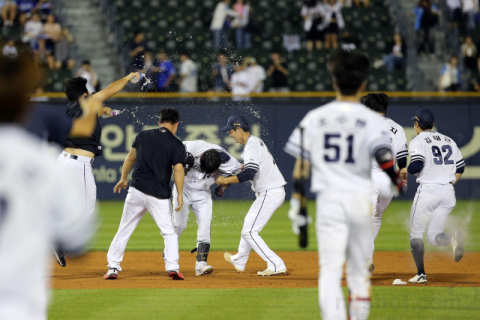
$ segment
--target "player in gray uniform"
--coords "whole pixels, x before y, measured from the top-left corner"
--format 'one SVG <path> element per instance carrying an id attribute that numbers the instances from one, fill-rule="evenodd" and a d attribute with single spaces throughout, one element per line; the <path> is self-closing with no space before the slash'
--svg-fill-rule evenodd
<path id="1" fill-rule="evenodd" d="M 443 232 L 449 213 L 454 209 L 456 202 L 454 187 L 464 173 L 465 163 L 458 147 L 452 139 L 442 134 L 431 130 L 434 125 L 434 114 L 430 110 L 422 108 L 418 110 L 413 118 L 414 122 L 414 127 L 418 135 L 410 142 L 409 149 L 411 157 L 411 162 L 408 167 L 408 174 L 417 174 L 417 181 L 420 185 L 417 190 L 413 203 L 410 216 L 410 241 L 412 254 L 417 268 L 417 275 L 407 281 L 411 283 L 427 283 L 427 278 L 424 266 L 424 248 L 423 237 L 428 223 L 427 237 L 431 246 L 447 246 L 452 244 L 454 260 L 458 262 L 463 256 L 464 251 L 462 234 L 459 230 L 452 235 Z"/>

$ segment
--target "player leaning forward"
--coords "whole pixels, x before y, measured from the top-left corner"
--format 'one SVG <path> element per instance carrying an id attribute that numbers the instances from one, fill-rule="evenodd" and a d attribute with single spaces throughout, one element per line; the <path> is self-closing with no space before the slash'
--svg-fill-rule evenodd
<path id="1" fill-rule="evenodd" d="M 409 280 L 410 283 L 427 283 L 427 277 L 424 268 L 424 249 L 423 236 L 428 224 L 427 237 L 431 246 L 447 246 L 452 244 L 454 260 L 458 262 L 463 256 L 464 251 L 463 244 L 463 234 L 459 231 L 453 234 L 444 233 L 444 228 L 449 214 L 456 205 L 455 191 L 454 187 L 464 173 L 465 163 L 458 147 L 452 139 L 442 134 L 431 130 L 434 125 L 434 114 L 430 110 L 422 108 L 418 110 L 413 118 L 417 136 L 410 142 L 409 149 L 411 161 L 408 167 L 408 173 L 417 175 L 417 182 L 420 183 L 411 209 L 410 220 L 410 241 L 412 254 L 417 268 L 417 275 Z"/>
<path id="2" fill-rule="evenodd" d="M 178 111 L 171 109 L 165 109 L 160 112 L 158 124 L 160 128 L 142 131 L 133 142 L 132 147 L 124 162 L 121 179 L 114 188 L 114 192 L 119 192 L 128 186 L 127 176 L 134 164 L 135 164 L 131 182 L 125 202 L 119 228 L 110 246 L 107 256 L 109 271 L 105 274 L 104 279 L 116 279 L 121 268 L 120 263 L 122 262 L 126 246 L 134 230 L 144 215 L 148 211 L 159 228 L 164 239 L 165 246 L 164 253 L 165 268 L 169 276 L 174 280 L 184 280 L 183 276 L 179 270 L 179 253 L 178 236 L 175 232 L 173 224 L 173 211 L 170 199 L 172 191 L 170 185 L 173 166 L 175 187 L 178 191 L 176 213 L 183 207 L 184 162 L 186 157 L 185 148 L 181 141 L 175 137 L 180 119 Z"/>
<path id="3" fill-rule="evenodd" d="M 334 87 L 336 91 L 336 100 L 309 112 L 300 123 L 304 133 L 302 139 L 298 128 L 293 131 L 285 150 L 301 161 L 301 151 L 303 146 L 303 159 L 308 160 L 312 167 L 312 183 L 311 190 L 316 193 L 316 230 L 320 260 L 319 301 L 323 320 L 340 320 L 347 319 L 344 297 L 341 288 L 343 266 L 347 261 L 346 276 L 350 294 L 349 301 L 349 319 L 367 319 L 370 308 L 370 275 L 368 269 L 369 246 L 372 238 L 372 222 L 371 218 L 372 198 L 372 181 L 371 176 L 372 158 L 376 159 L 379 165 L 388 175 L 398 189 L 402 189 L 402 181 L 396 169 L 391 147 L 391 140 L 382 117 L 359 103 L 369 69 L 369 59 L 362 53 L 339 50 L 330 57 L 327 64 L 328 69 L 333 78 Z"/>
<path id="4" fill-rule="evenodd" d="M 224 253 L 227 262 L 232 263 L 237 271 L 244 272 L 252 247 L 258 255 L 267 262 L 267 269 L 263 271 L 258 271 L 257 275 L 262 276 L 287 275 L 287 269 L 283 260 L 268 247 L 264 240 L 260 237 L 259 232 L 263 229 L 277 209 L 283 204 L 285 197 L 284 187 L 286 183 L 273 158 L 262 140 L 250 134 L 248 123 L 245 118 L 239 115 L 229 116 L 227 126 L 221 129 L 224 132 L 229 132 L 235 143 L 242 143 L 245 147 L 242 157 L 244 161 L 244 171 L 236 175 L 226 178 L 222 176 L 216 179 L 216 183 L 220 186 L 252 181 L 252 187 L 257 197 L 245 218 L 237 254 Z"/>
<path id="5" fill-rule="evenodd" d="M 211 236 L 212 206 L 212 200 L 210 187 L 220 175 L 227 177 L 231 176 L 241 171 L 241 164 L 225 150 L 217 145 L 200 140 L 184 142 L 185 147 L 188 159 L 192 158 L 193 165 L 186 175 L 184 187 L 184 205 L 180 211 L 174 215 L 174 222 L 175 232 L 180 236 L 187 226 L 188 215 L 190 211 L 190 205 L 196 217 L 198 226 L 197 235 L 197 244 L 196 248 L 197 254 L 195 267 L 196 275 L 200 276 L 212 273 L 214 268 L 207 263 L 210 248 Z M 214 192 L 218 196 L 223 196 L 224 187 L 217 187 Z M 177 190 L 174 187 L 173 194 L 174 207 L 176 207 Z"/>

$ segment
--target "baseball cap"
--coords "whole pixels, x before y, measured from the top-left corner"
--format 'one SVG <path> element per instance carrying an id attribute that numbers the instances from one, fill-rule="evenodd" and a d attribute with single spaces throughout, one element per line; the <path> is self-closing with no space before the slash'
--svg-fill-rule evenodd
<path id="1" fill-rule="evenodd" d="M 249 126 L 247 121 L 243 116 L 239 115 L 233 115 L 228 118 L 227 126 L 224 127 L 220 129 L 223 132 L 227 132 L 236 127 L 242 127 L 242 128 L 246 127 L 248 128 Z"/>
<path id="2" fill-rule="evenodd" d="M 424 108 L 420 108 L 422 109 L 417 110 L 414 117 L 411 118 L 411 120 L 417 121 L 419 124 L 427 126 L 433 126 L 435 119 L 433 112 L 431 110 Z"/>

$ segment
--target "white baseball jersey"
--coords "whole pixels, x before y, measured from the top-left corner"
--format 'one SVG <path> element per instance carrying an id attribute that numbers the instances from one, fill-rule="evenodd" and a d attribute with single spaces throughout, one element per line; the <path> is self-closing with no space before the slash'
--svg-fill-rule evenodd
<path id="1" fill-rule="evenodd" d="M 257 172 L 254 177 L 252 183 L 252 188 L 255 192 L 260 193 L 266 190 L 270 190 L 284 186 L 286 183 L 273 157 L 264 143 L 260 138 L 251 135 L 248 139 L 243 152 L 241 156 L 244 161 L 244 168 L 256 170 Z"/>
<path id="2" fill-rule="evenodd" d="M 195 159 L 194 166 L 185 177 L 184 188 L 187 188 L 191 190 L 209 190 L 210 186 L 214 184 L 216 179 L 221 175 L 225 177 L 231 176 L 241 171 L 241 164 L 224 149 L 217 145 L 200 140 L 193 141 L 188 141 L 184 142 L 186 149 L 186 151 L 191 153 Z M 218 150 L 225 155 L 221 157 L 222 162 L 218 170 L 212 174 L 208 175 L 200 171 L 200 161 L 201 155 L 211 149 Z"/>
<path id="3" fill-rule="evenodd" d="M 47 288 L 46 284 L 54 258 L 51 250 L 54 245 L 58 245 L 65 251 L 81 251 L 88 242 L 94 231 L 92 217 L 84 214 L 84 205 L 79 205 L 74 190 L 80 186 L 72 186 L 64 178 L 68 173 L 61 172 L 53 159 L 45 151 L 38 140 L 19 127 L 14 126 L 0 125 L 0 320 L 26 320 L 47 319 Z"/>
<path id="4" fill-rule="evenodd" d="M 450 138 L 437 132 L 431 131 L 424 131 L 411 140 L 409 147 L 409 152 L 411 156 L 411 162 L 416 161 L 420 161 L 424 163 L 424 167 L 417 175 L 417 182 L 421 184 L 440 184 L 444 185 L 456 182 L 455 174 L 457 169 L 466 165 L 460 151 L 455 142 Z"/>
<path id="5" fill-rule="evenodd" d="M 392 148 L 392 152 L 395 156 L 396 161 L 397 160 L 408 156 L 408 146 L 406 136 L 403 127 L 398 124 L 390 118 L 383 118 L 385 119 L 384 123 L 392 140 L 391 146 Z M 372 172 L 384 172 L 379 166 L 376 160 L 374 160 L 372 166 Z"/>
<path id="6" fill-rule="evenodd" d="M 308 113 L 301 122 L 300 126 L 304 127 L 303 140 L 304 158 L 312 163 L 312 192 L 318 192 L 326 190 L 339 190 L 353 192 L 371 192 L 372 188 L 371 178 L 372 156 L 377 149 L 381 147 L 391 148 L 391 140 L 385 125 L 384 118 L 359 103 L 333 101 Z M 291 135 L 285 148 L 286 152 L 296 157 L 300 157 L 300 131 L 297 127 Z"/>

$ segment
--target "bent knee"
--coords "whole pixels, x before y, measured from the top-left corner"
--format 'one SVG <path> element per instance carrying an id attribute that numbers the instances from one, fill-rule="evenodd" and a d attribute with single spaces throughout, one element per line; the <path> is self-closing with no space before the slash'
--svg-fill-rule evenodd
<path id="1" fill-rule="evenodd" d="M 428 241 L 431 246 L 439 246 L 439 245 L 436 241 L 436 234 L 428 234 L 427 237 Z"/>

